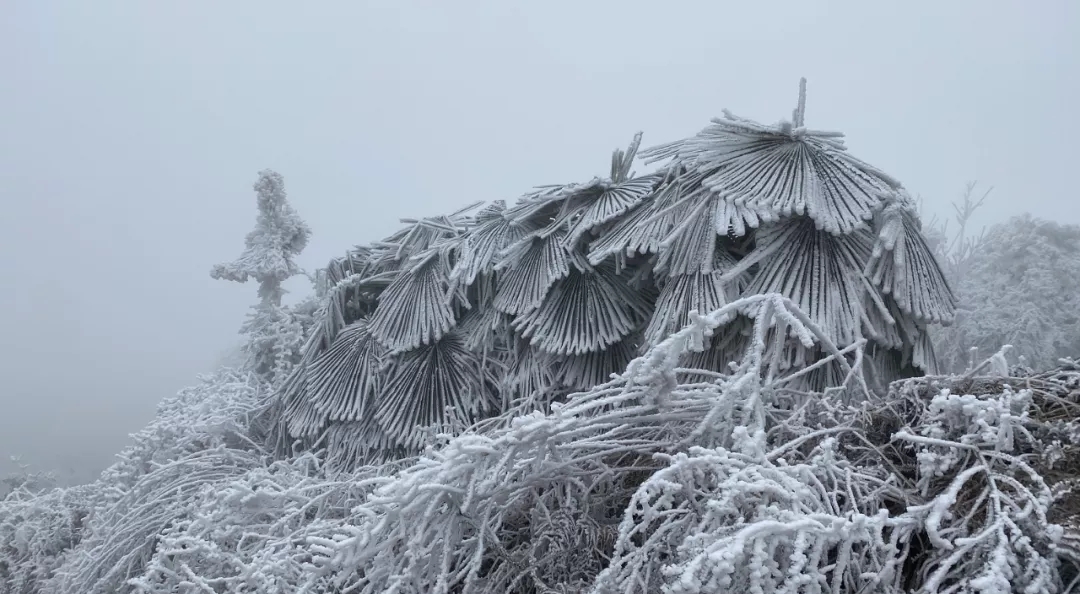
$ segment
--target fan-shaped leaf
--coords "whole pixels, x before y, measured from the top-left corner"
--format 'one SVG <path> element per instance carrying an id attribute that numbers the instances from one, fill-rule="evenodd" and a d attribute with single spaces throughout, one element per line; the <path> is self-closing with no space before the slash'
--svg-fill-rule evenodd
<path id="1" fill-rule="evenodd" d="M 490 274 L 500 258 L 500 253 L 509 246 L 521 240 L 531 229 L 527 222 L 523 223 L 508 219 L 505 215 L 505 205 L 503 201 L 498 201 L 476 214 L 475 225 L 466 232 L 459 256 L 451 272 L 450 278 L 465 285 L 472 285 L 480 274 Z"/>
<path id="2" fill-rule="evenodd" d="M 638 178 L 631 178 L 619 183 L 603 182 L 594 189 L 584 193 L 576 199 L 583 204 L 573 211 L 573 225 L 569 239 L 569 243 L 576 243 L 580 237 L 595 228 L 621 216 L 652 193 L 660 177 L 655 175 Z"/>
<path id="3" fill-rule="evenodd" d="M 734 260 L 724 252 L 718 252 L 724 255 L 716 259 L 723 261 L 717 269 L 711 272 L 696 272 L 669 277 L 661 290 L 648 327 L 645 332 L 646 344 L 657 344 L 671 334 L 681 329 L 690 323 L 689 313 L 693 311 L 705 314 L 720 308 L 728 302 L 729 296 L 727 286 L 731 286 L 731 296 L 738 295 L 740 287 L 737 281 L 724 281 L 722 272 L 734 265 Z"/>
<path id="4" fill-rule="evenodd" d="M 323 413 L 328 421 L 355 421 L 367 415 L 371 400 L 378 391 L 380 375 L 384 365 L 384 348 L 372 337 L 367 320 L 359 320 L 343 330 L 328 350 L 314 359 L 308 368 L 307 386 L 308 398 L 316 409 Z"/>
<path id="5" fill-rule="evenodd" d="M 380 426 L 390 439 L 408 448 L 419 448 L 422 444 L 424 428 L 454 424 L 470 424 L 493 405 L 489 387 L 496 382 L 486 374 L 477 356 L 466 348 L 463 337 L 455 332 L 444 336 L 438 341 L 398 355 L 391 365 L 389 378 L 380 392 L 375 411 L 375 416 Z"/>
<path id="6" fill-rule="evenodd" d="M 663 239 L 667 237 L 678 220 L 682 220 L 687 206 L 677 203 L 679 196 L 679 188 L 674 184 L 665 184 L 654 196 L 645 199 L 600 235 L 589 247 L 589 263 L 596 265 L 613 255 L 625 253 L 628 257 L 637 253 L 644 254 L 657 252 Z"/>
<path id="7" fill-rule="evenodd" d="M 283 389 L 296 392 L 295 396 L 287 400 L 287 417 L 290 423 L 289 429 L 294 435 L 311 437 L 321 432 L 328 422 L 360 420 L 369 414 L 370 401 L 377 392 L 383 365 L 384 349 L 372 338 L 367 320 L 361 319 L 342 330 L 327 350 L 315 355 L 299 377 L 291 378 Z"/>
<path id="8" fill-rule="evenodd" d="M 361 421 L 339 422 L 329 426 L 322 440 L 326 448 L 326 465 L 334 469 L 353 469 L 363 465 L 380 464 L 393 460 L 402 460 L 411 452 L 390 439 L 380 428 L 372 416 Z"/>
<path id="9" fill-rule="evenodd" d="M 510 328 L 510 315 L 506 314 L 492 306 L 490 301 L 482 302 L 463 315 L 459 322 L 457 327 L 463 336 L 468 349 L 481 352 L 490 350 L 502 341 L 504 343 L 512 337 L 512 332 Z"/>
<path id="10" fill-rule="evenodd" d="M 783 123 L 775 127 L 762 125 L 727 114 L 691 138 L 659 146 L 643 152 L 648 162 L 671 157 L 674 165 L 708 175 L 702 186 L 735 204 L 743 203 L 757 210 L 768 210 L 778 216 L 807 215 L 821 228 L 831 233 L 849 233 L 861 222 L 870 218 L 880 201 L 880 192 L 900 187 L 898 183 L 876 169 L 848 155 L 838 133 L 813 131 Z"/>
<path id="11" fill-rule="evenodd" d="M 922 322 L 939 323 L 950 323 L 955 317 L 956 299 L 921 231 L 916 215 L 901 200 L 891 200 L 876 219 L 878 237 L 866 267 L 866 273 L 883 293 L 891 295 L 902 310 Z"/>
<path id="12" fill-rule="evenodd" d="M 448 291 L 449 283 L 447 267 L 444 259 L 432 254 L 399 275 L 380 296 L 378 306 L 371 318 L 371 334 L 392 350 L 412 349 L 436 341 L 454 326 L 455 318 Z"/>
<path id="13" fill-rule="evenodd" d="M 836 236 L 817 229 L 812 221 L 804 217 L 796 217 L 759 230 L 757 236 L 758 246 L 733 270 L 738 271 L 759 262 L 760 268 L 745 291 L 749 294 L 779 293 L 788 297 L 820 327 L 829 339 L 839 346 L 849 345 L 861 336 L 860 327 L 863 316 L 863 296 L 865 292 L 861 268 L 871 252 L 872 238 L 868 231 L 858 229 L 850 235 Z"/>
<path id="14" fill-rule="evenodd" d="M 896 305 L 890 297 L 877 295 L 877 288 L 872 286 L 868 288 L 868 299 L 865 308 L 865 316 L 863 320 L 863 330 L 865 335 L 881 346 L 888 348 L 897 349 L 903 347 L 904 339 L 897 318 L 899 313 L 896 309 Z"/>
<path id="15" fill-rule="evenodd" d="M 590 273 L 573 269 L 567 278 L 557 283 L 539 307 L 515 319 L 512 324 L 526 338 L 531 338 L 531 344 L 543 350 L 558 354 L 580 354 L 605 348 L 618 341 L 637 328 L 648 316 L 650 307 L 649 296 L 631 288 L 617 276 L 612 263 L 604 263 Z"/>
<path id="16" fill-rule="evenodd" d="M 525 238 L 507 249 L 503 259 L 495 266 L 495 270 L 500 273 L 497 292 L 493 304 L 498 310 L 511 314 L 520 314 L 536 308 L 543 300 L 548 291 L 555 282 L 566 277 L 570 270 L 570 259 L 564 244 L 565 232 L 560 231 L 544 235 L 537 233 Z"/>
<path id="17" fill-rule="evenodd" d="M 509 406 L 525 411 L 542 409 L 544 405 L 548 404 L 556 393 L 558 356 L 527 346 L 529 345 L 522 340 L 510 353 L 508 359 L 510 363 L 500 381 L 500 388 Z"/>
<path id="18" fill-rule="evenodd" d="M 612 374 L 622 373 L 637 354 L 640 346 L 640 334 L 632 334 L 604 349 L 578 355 L 569 355 L 562 358 L 557 367 L 556 381 L 564 387 L 572 391 L 584 391 L 609 381 Z"/>

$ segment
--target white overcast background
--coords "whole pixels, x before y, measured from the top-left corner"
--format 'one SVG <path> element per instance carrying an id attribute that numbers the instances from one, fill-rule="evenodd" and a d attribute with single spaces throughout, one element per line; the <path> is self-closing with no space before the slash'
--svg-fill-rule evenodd
<path id="1" fill-rule="evenodd" d="M 422 2 L 113 1 L 5 0 L 0 6 L 0 465 L 13 453 L 44 469 L 90 478 L 152 417 L 158 400 L 195 380 L 232 346 L 256 287 L 210 280 L 210 265 L 237 256 L 255 217 L 253 185 L 258 170 L 271 167 L 284 175 L 292 204 L 315 231 L 300 264 L 312 270 L 353 245 L 381 238 L 396 229 L 398 218 L 444 213 L 476 200 L 513 199 L 534 185 L 584 180 L 607 171 L 611 152 L 642 129 L 646 146 L 692 135 L 723 110 L 771 123 L 792 113 L 800 76 L 808 77 L 808 126 L 844 131 L 851 152 L 898 178 L 941 216 L 970 179 L 995 188 L 980 225 L 1026 211 L 1058 221 L 1080 223 L 1075 181 L 1080 137 L 1080 4 L 1075 0 L 968 0 L 885 2 L 646 1 Z"/>

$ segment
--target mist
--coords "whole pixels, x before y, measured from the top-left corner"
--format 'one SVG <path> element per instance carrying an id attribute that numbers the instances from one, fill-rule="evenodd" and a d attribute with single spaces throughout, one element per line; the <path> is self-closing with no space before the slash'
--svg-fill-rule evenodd
<path id="1" fill-rule="evenodd" d="M 255 216 L 253 184 L 258 170 L 271 167 L 284 175 L 291 202 L 315 233 L 299 262 L 311 271 L 353 245 L 376 240 L 396 230 L 398 218 L 446 213 L 472 202 L 514 198 L 536 185 L 588 179 L 607 170 L 610 152 L 643 129 L 645 146 L 692 135 L 723 109 L 768 123 L 791 115 L 800 76 L 808 77 L 808 126 L 844 131 L 851 152 L 894 176 L 923 200 L 928 215 L 946 216 L 968 179 L 996 188 L 977 222 L 986 225 L 1023 212 L 1060 222 L 1080 223 L 1071 168 L 1080 129 L 1074 106 L 1080 91 L 1080 6 L 1067 0 L 1028 4 L 1000 1 L 909 2 L 892 6 L 855 2 L 548 2 L 522 6 L 501 2 L 329 2 L 306 6 L 284 2 L 14 2 L 0 5 L 0 201 L 0 380 L 0 474 L 10 454 L 78 481 L 92 478 L 152 415 L 160 398 L 192 383 L 240 341 L 236 334 L 257 287 L 211 280 L 209 268 L 238 255 Z M 296 298 L 308 290 L 303 281 L 290 284 Z"/>

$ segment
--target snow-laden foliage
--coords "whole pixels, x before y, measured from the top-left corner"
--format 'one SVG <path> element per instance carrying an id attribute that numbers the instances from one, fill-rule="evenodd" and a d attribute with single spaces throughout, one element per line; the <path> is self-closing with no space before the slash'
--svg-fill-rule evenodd
<path id="1" fill-rule="evenodd" d="M 135 592 L 157 593 L 183 591 L 186 587 L 195 591 L 264 594 L 283 594 L 297 592 L 299 584 L 312 583 L 317 592 L 328 592 L 328 581 L 314 578 L 310 569 L 309 539 L 332 535 L 354 505 L 360 503 L 380 480 L 380 476 L 393 471 L 398 465 L 391 464 L 343 475 L 327 475 L 315 456 L 303 455 L 297 458 L 257 467 L 235 480 L 204 486 L 197 496 L 190 514 L 166 528 L 161 535 L 153 556 L 146 564 L 143 575 L 130 580 Z"/>
<path id="2" fill-rule="evenodd" d="M 1067 491 L 1053 491 L 1052 464 L 1079 462 L 1075 421 L 1080 375 L 1075 371 L 1030 378 L 925 378 L 896 383 L 888 396 L 850 405 L 850 391 L 863 392 L 858 356 L 846 357 L 812 320 L 779 295 L 747 298 L 701 318 L 632 362 L 625 373 L 544 413 L 538 411 L 456 432 L 420 457 L 345 475 L 330 473 L 309 456 L 254 469 L 241 478 L 202 489 L 195 511 L 166 530 L 143 575 L 130 582 L 146 593 L 182 591 L 279 592 L 713 592 L 739 588 L 754 592 L 960 592 L 1062 592 L 1072 564 L 1068 533 L 1050 522 Z M 845 382 L 814 396 L 791 391 L 802 371 L 782 368 L 783 334 L 821 346 L 843 370 Z M 723 373 L 681 367 L 714 335 L 741 319 L 734 315 L 750 307 L 762 313 L 747 339 L 752 345 L 741 362 Z"/>
<path id="3" fill-rule="evenodd" d="M 308 233 L 286 204 L 280 176 L 264 172 L 258 185 L 260 220 L 240 261 L 214 270 L 221 278 L 259 280 L 262 302 L 244 330 L 251 338 L 244 370 L 224 370 L 161 404 L 159 414 L 97 483 L 79 488 L 33 490 L 24 486 L 0 501 L 0 594 L 398 592 L 509 593 L 922 592 L 928 594 L 1080 591 L 1080 365 L 1066 359 L 1053 372 L 1014 375 L 1002 350 L 961 377 L 910 377 L 937 369 L 928 326 L 952 320 L 956 299 L 900 183 L 848 155 L 837 135 L 804 128 L 805 88 L 791 121 L 768 127 L 728 114 L 694 137 L 646 152 L 650 159 L 669 159 L 656 174 L 636 177 L 631 170 L 641 137 L 613 155 L 609 178 L 542 188 L 516 202 L 414 221 L 384 241 L 356 248 L 317 274 L 315 296 L 294 308 L 280 307 L 280 281 L 298 272 L 292 262 Z"/>
<path id="4" fill-rule="evenodd" d="M 769 127 L 726 113 L 697 135 L 645 151 L 648 162 L 665 161 L 658 172 L 638 177 L 631 172 L 642 135 L 612 156 L 610 175 L 583 183 L 543 187 L 508 206 L 501 200 L 470 215 L 471 207 L 446 216 L 404 221 L 409 225 L 388 239 L 355 249 L 327 266 L 321 307 L 296 372 L 283 385 L 276 406 L 282 449 L 328 447 L 333 466 L 344 468 L 421 450 L 427 429 L 467 425 L 491 415 L 549 405 L 620 372 L 628 361 L 690 321 L 691 311 L 709 311 L 742 297 L 776 292 L 792 300 L 839 349 L 854 349 L 866 342 L 861 370 L 872 387 L 937 368 L 926 326 L 951 321 L 956 301 L 922 233 L 913 205 L 898 182 L 848 154 L 841 134 L 805 128 L 805 84 L 792 119 Z M 718 370 L 742 355 L 748 343 L 733 334 L 710 341 L 697 361 Z M 823 356 L 816 348 L 791 340 L 783 350 L 784 369 L 810 365 Z M 802 378 L 804 387 L 819 389 L 839 368 L 836 361 Z M 739 314 L 751 320 L 759 314 L 751 307 Z"/>
<path id="5" fill-rule="evenodd" d="M 225 369 L 203 378 L 200 383 L 160 402 L 156 419 L 132 437 L 132 444 L 118 456 L 119 460 L 103 472 L 98 481 L 84 486 L 50 490 L 36 496 L 23 496 L 17 490 L 0 503 L 0 542 L 12 545 L 0 552 L 0 587 L 0 592 L 85 594 L 123 591 L 125 580 L 142 572 L 142 565 L 154 550 L 157 534 L 190 510 L 201 487 L 238 476 L 261 463 L 260 447 L 249 438 L 249 422 L 264 399 L 263 385 L 250 373 Z"/>
<path id="6" fill-rule="evenodd" d="M 274 171 L 263 170 L 254 186 L 257 196 L 258 215 L 255 228 L 245 238 L 245 249 L 239 258 L 233 262 L 215 265 L 210 272 L 213 278 L 241 282 L 253 279 L 259 283 L 260 302 L 255 306 L 240 331 L 248 338 L 242 349 L 249 359 L 249 366 L 264 379 L 276 384 L 285 379 L 299 358 L 307 327 L 311 324 L 314 308 L 312 303 L 302 303 L 294 307 L 283 306 L 281 300 L 285 292 L 281 283 L 302 272 L 293 260 L 306 247 L 311 231 L 288 203 L 282 176 Z"/>
<path id="7" fill-rule="evenodd" d="M 198 384 L 184 389 L 160 402 L 154 419 L 143 429 L 131 436 L 132 443 L 117 455 L 118 461 L 102 472 L 100 482 L 112 493 L 122 494 L 144 475 L 159 465 L 170 463 L 192 454 L 221 447 L 240 449 L 251 449 L 259 447 L 249 437 L 249 423 L 266 397 L 265 388 L 252 373 L 230 369 L 222 369 L 213 374 L 202 376 Z"/>
<path id="8" fill-rule="evenodd" d="M 1080 364 L 1029 377 L 927 377 L 896 382 L 886 396 L 867 395 L 862 379 L 862 348 L 842 349 L 789 299 L 774 294 L 748 297 L 701 317 L 632 361 L 623 373 L 544 412 L 517 413 L 449 430 L 420 456 L 338 474 L 310 453 L 277 462 L 204 434 L 231 421 L 212 419 L 230 398 L 213 398 L 214 384 L 162 408 L 182 420 L 185 406 L 200 438 L 161 440 L 162 448 L 196 442 L 212 447 L 151 465 L 114 499 L 93 506 L 73 549 L 57 555 L 48 550 L 73 534 L 60 490 L 28 507 L 0 509 L 0 526 L 18 510 L 38 509 L 38 525 L 56 531 L 13 554 L 20 576 L 56 572 L 40 592 L 260 592 L 620 592 L 709 593 L 731 589 L 753 592 L 1068 592 L 1080 558 L 1080 500 L 1072 492 L 1080 462 Z M 704 346 L 736 327 L 748 343 L 741 360 L 724 370 L 692 368 Z M 785 366 L 787 335 L 826 354 L 814 367 Z M 795 389 L 806 375 L 835 363 L 838 381 L 816 395 Z M 221 381 L 217 387 L 247 403 L 242 382 Z M 748 327 L 742 311 L 759 313 Z"/>
<path id="9" fill-rule="evenodd" d="M 1059 358 L 1080 356 L 1080 273 L 1080 227 L 1041 220 L 1025 215 L 991 227 L 955 267 L 955 283 L 961 302 L 956 325 L 936 332 L 943 356 L 951 371 L 962 370 L 969 362 L 968 352 L 974 348 L 985 356 L 1006 344 L 1012 345 L 1011 356 L 1016 360 L 1022 357 L 1026 366 L 1038 369 L 1051 368 Z"/>
<path id="10" fill-rule="evenodd" d="M 258 466 L 260 459 L 255 453 L 221 447 L 190 454 L 178 460 L 158 465 L 139 477 L 129 488 L 108 504 L 96 508 L 88 519 L 82 541 L 68 555 L 63 566 L 57 572 L 45 591 L 69 593 L 104 594 L 124 591 L 127 580 L 139 574 L 157 547 L 159 535 L 172 524 L 190 514 L 199 494 L 204 489 L 237 477 Z"/>
<path id="11" fill-rule="evenodd" d="M 85 519 L 93 508 L 97 497 L 97 484 L 62 488 L 52 488 L 41 491 L 33 491 L 20 487 L 0 500 L 0 592 L 7 594 L 35 594 L 46 592 L 44 585 L 64 560 L 63 554 L 79 542 L 83 532 Z"/>

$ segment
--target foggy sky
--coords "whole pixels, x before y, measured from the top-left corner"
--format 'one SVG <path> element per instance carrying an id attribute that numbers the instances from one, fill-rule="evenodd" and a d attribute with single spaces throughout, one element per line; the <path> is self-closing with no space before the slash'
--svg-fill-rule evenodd
<path id="1" fill-rule="evenodd" d="M 353 245 L 379 239 L 396 229 L 398 218 L 444 213 L 476 200 L 513 199 L 534 185 L 582 181 L 607 172 L 611 152 L 643 129 L 645 147 L 694 134 L 723 109 L 770 124 L 792 113 L 800 75 L 808 78 L 807 126 L 844 131 L 852 153 L 897 177 L 941 215 L 969 179 L 996 186 L 982 224 L 1023 212 L 1080 224 L 1075 179 L 1080 88 L 1080 5 L 1075 0 L 852 2 L 672 1 L 417 2 L 113 1 L 7 0 L 0 5 L 0 467 L 15 452 L 44 468 L 77 468 L 82 479 L 101 468 L 152 415 L 159 399 L 192 382 L 238 340 L 236 333 L 257 288 L 209 279 L 210 265 L 236 257 L 255 218 L 253 184 L 258 170 L 270 167 L 283 174 L 292 204 L 315 231 L 300 265 L 312 270 Z"/>

